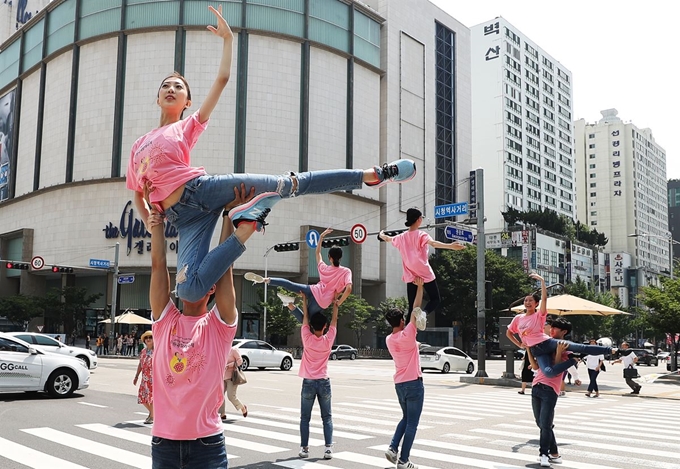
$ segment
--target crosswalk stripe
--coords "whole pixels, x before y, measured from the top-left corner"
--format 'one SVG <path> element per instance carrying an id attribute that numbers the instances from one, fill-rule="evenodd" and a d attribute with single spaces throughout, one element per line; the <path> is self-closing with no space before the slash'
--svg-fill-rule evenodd
<path id="1" fill-rule="evenodd" d="M 587 416 L 591 418 L 596 418 L 600 417 L 604 419 L 615 418 L 624 422 L 635 422 L 636 426 L 638 422 L 642 423 L 649 422 L 652 417 L 655 424 L 661 425 L 665 423 L 669 425 L 673 425 L 677 424 L 677 419 L 673 418 L 659 418 L 655 416 L 650 416 L 649 414 L 636 416 L 632 416 L 627 413 L 622 413 L 620 409 L 615 412 L 601 412 L 601 411 L 573 413 L 569 415 L 583 416 Z"/>
<path id="2" fill-rule="evenodd" d="M 659 457 L 663 457 L 677 459 L 679 453 L 654 449 L 650 449 L 643 446 L 636 445 L 635 447 L 617 445 L 599 442 L 588 441 L 587 439 L 575 440 L 564 439 L 560 438 L 560 442 L 564 444 L 568 444 L 577 446 L 594 447 L 601 449 L 614 451 L 616 452 L 642 454 Z M 477 428 L 471 430 L 472 432 L 509 437 L 516 436 L 516 434 L 512 432 L 498 431 L 499 430 Z"/>
<path id="3" fill-rule="evenodd" d="M 256 436 L 269 439 L 281 441 L 298 444 L 300 443 L 300 436 L 266 430 L 251 428 L 253 427 L 242 427 L 237 425 L 223 424 L 223 428 L 229 433 L 239 433 Z M 321 446 L 326 445 L 324 441 L 319 439 L 311 438 L 309 440 L 309 446 Z"/>
<path id="4" fill-rule="evenodd" d="M 28 447 L 0 437 L 0 458 L 4 458 L 34 469 L 52 469 L 56 468 L 63 469 L 87 469 L 86 467 L 46 454 Z"/>
<path id="5" fill-rule="evenodd" d="M 387 421 L 371 417 L 364 417 L 353 415 L 347 415 L 333 411 L 332 416 L 333 414 L 334 426 L 336 419 L 341 420 L 349 420 L 353 422 L 359 422 L 380 425 L 384 425 L 390 427 L 395 427 L 398 423 L 399 419 Z M 276 409 L 278 411 L 299 414 L 300 412 L 300 408 L 294 408 L 274 406 L 268 406 Z M 357 412 L 364 416 L 373 414 L 363 410 L 343 409 L 343 412 Z M 425 425 L 419 425 L 419 429 L 429 429 L 434 427 Z M 319 412 L 315 411 L 312 415 L 316 418 L 320 418 Z M 336 405 L 334 402 L 334 408 Z"/>
<path id="6" fill-rule="evenodd" d="M 463 420 L 474 421 L 483 419 L 483 417 L 476 417 L 453 414 L 447 414 L 443 416 L 441 412 L 427 411 L 423 410 L 420 415 L 442 417 Z M 376 404 L 346 403 L 338 403 L 333 406 L 350 406 L 352 407 L 374 409 L 376 408 Z M 402 412 L 397 402 L 397 405 L 391 406 L 380 404 L 380 408 L 389 409 L 393 412 Z M 430 423 L 434 423 L 438 425 L 447 425 L 453 422 L 428 422 Z"/>
<path id="7" fill-rule="evenodd" d="M 245 422 L 249 424 L 266 425 L 266 426 L 299 431 L 299 425 L 285 423 L 283 422 L 278 422 L 274 420 L 268 420 L 249 417 L 248 418 L 239 420 L 239 422 Z M 373 438 L 371 436 L 341 431 L 337 431 L 334 427 L 333 432 L 334 437 L 344 438 L 354 440 L 363 440 Z M 323 434 L 323 428 L 321 428 L 310 426 L 310 433 Z"/>
<path id="8" fill-rule="evenodd" d="M 334 424 L 334 428 L 343 428 L 356 431 L 385 435 L 393 435 L 394 431 L 393 430 L 389 430 L 373 428 L 355 425 L 356 424 L 345 424 L 336 422 L 334 418 L 333 426 Z M 270 414 L 271 418 L 279 420 L 284 420 L 299 423 L 299 417 L 277 414 Z M 395 424 L 396 427 L 396 421 Z"/>
<path id="9" fill-rule="evenodd" d="M 360 463 L 366 466 L 372 466 L 382 468 L 389 466 L 391 466 L 384 457 L 381 458 L 353 452 L 340 452 L 338 453 L 334 453 L 334 458 L 346 461 Z M 418 464 L 418 469 L 441 469 L 433 467 Z M 387 445 L 383 446 L 386 450 Z"/>
<path id="10" fill-rule="evenodd" d="M 274 465 L 291 469 L 333 469 L 338 467 L 336 466 L 332 466 L 326 463 L 322 464 L 314 462 L 302 460 L 303 459 L 296 459 L 294 460 L 285 461 L 277 462 L 273 463 Z"/>
<path id="11" fill-rule="evenodd" d="M 423 407 L 424 409 L 441 410 L 445 410 L 451 413 L 444 414 L 438 411 L 438 415 L 455 418 L 461 418 L 460 413 L 466 413 L 479 414 L 478 410 L 466 411 L 465 409 L 470 409 L 474 407 L 467 402 L 464 409 L 460 409 L 450 403 L 438 403 L 434 404 L 426 399 Z M 399 404 L 394 400 L 385 401 L 371 400 L 362 400 L 361 404 L 369 404 L 373 407 L 378 406 L 382 407 L 387 406 L 401 410 Z M 518 412 L 513 410 L 494 409 L 494 413 L 497 414 L 513 415 Z M 485 408 L 487 411 L 489 407 L 479 406 L 479 409 Z M 523 411 L 527 410 L 525 406 L 522 410 Z"/>
<path id="12" fill-rule="evenodd" d="M 612 429 L 611 419 L 610 418 L 598 420 L 588 418 L 588 427 L 600 428 L 601 427 L 607 430 L 611 433 Z M 636 424 L 635 427 L 637 431 L 641 431 L 658 432 L 659 427 L 650 425 Z M 554 420 L 555 424 L 563 424 L 569 426 L 573 424 L 573 418 L 569 416 L 570 417 L 556 417 Z M 597 431 L 605 431 L 601 429 Z M 669 433 L 673 434 L 676 432 L 671 432 Z"/>
<path id="13" fill-rule="evenodd" d="M 42 427 L 43 428 L 22 429 L 23 432 L 81 451 L 114 461 L 124 461 L 127 465 L 141 469 L 148 469 L 151 465 L 151 458 L 134 452 L 117 448 L 50 428 Z"/>
<path id="14" fill-rule="evenodd" d="M 521 469 L 521 466 L 510 465 L 496 462 L 470 458 L 454 455 L 430 451 L 421 450 L 412 448 L 410 454 L 418 458 L 432 459 L 437 461 L 456 464 L 456 466 L 462 465 L 486 469 Z M 371 446 L 369 449 L 383 451 L 387 450 L 388 445 Z M 425 466 L 418 464 L 419 469 L 427 466 Z"/>

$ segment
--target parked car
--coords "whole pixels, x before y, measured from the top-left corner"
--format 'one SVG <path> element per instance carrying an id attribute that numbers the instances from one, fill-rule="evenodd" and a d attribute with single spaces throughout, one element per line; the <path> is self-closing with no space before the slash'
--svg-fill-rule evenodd
<path id="1" fill-rule="evenodd" d="M 90 373 L 83 361 L 77 358 L 60 354 L 47 352 L 18 338 L 5 333 L 0 333 L 0 391 L 9 392 L 29 392 L 44 391 L 57 398 L 70 397 L 77 390 L 89 388 Z"/>
<path id="2" fill-rule="evenodd" d="M 455 347 L 428 347 L 420 351 L 421 370 L 430 369 L 440 370 L 443 373 L 447 373 L 452 370 L 455 371 L 464 371 L 469 374 L 473 373 L 475 368 L 473 361 L 467 354 Z"/>
<path id="3" fill-rule="evenodd" d="M 259 369 L 264 369 L 268 367 L 276 367 L 282 370 L 287 371 L 291 369 L 293 364 L 293 358 L 292 354 L 277 349 L 268 343 L 260 340 L 242 339 L 237 339 L 233 341 L 232 347 L 237 349 L 241 355 L 243 360 L 241 368 L 244 372 L 250 367 L 255 367 Z"/>
<path id="4" fill-rule="evenodd" d="M 666 359 L 666 367 L 667 371 L 671 371 L 671 364 L 672 366 L 671 360 L 671 356 L 669 355 Z M 677 367 L 676 365 L 676 370 L 680 370 L 680 352 L 676 352 L 676 361 Z"/>
<path id="5" fill-rule="evenodd" d="M 670 356 L 670 352 L 658 352 L 656 356 L 658 361 L 661 362 L 665 362 L 668 358 Z"/>
<path id="6" fill-rule="evenodd" d="M 637 355 L 638 359 L 637 365 L 641 365 L 644 364 L 648 366 L 658 366 L 658 360 L 652 351 L 646 350 L 647 349 L 629 348 Z"/>
<path id="7" fill-rule="evenodd" d="M 420 343 L 419 346 L 419 351 L 424 349 L 425 348 L 431 347 L 431 345 L 426 343 Z"/>
<path id="8" fill-rule="evenodd" d="M 351 360 L 355 360 L 358 354 L 358 350 L 348 345 L 339 345 L 331 349 L 330 355 L 330 360 L 339 360 L 343 358 L 348 358 Z"/>
<path id="9" fill-rule="evenodd" d="M 8 332 L 7 334 L 20 339 L 35 346 L 39 349 L 45 351 L 75 357 L 84 361 L 90 370 L 96 369 L 98 364 L 98 359 L 95 352 L 85 348 L 69 346 L 47 335 L 39 333 L 23 332 Z"/>

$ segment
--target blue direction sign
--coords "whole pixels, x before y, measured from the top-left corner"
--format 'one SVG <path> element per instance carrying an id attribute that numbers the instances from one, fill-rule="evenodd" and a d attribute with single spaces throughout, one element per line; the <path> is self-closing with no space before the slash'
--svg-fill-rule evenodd
<path id="1" fill-rule="evenodd" d="M 472 243 L 474 238 L 472 231 L 462 229 L 451 226 L 447 226 L 445 229 L 445 235 L 447 239 L 463 241 L 470 243 Z"/>
<path id="2" fill-rule="evenodd" d="M 106 269 L 110 268 L 110 261 L 108 260 L 94 259 L 90 259 L 89 262 L 89 266 L 91 267 L 98 268 L 102 268 Z"/>
<path id="3" fill-rule="evenodd" d="M 130 284 L 134 283 L 135 277 L 135 275 L 126 275 L 122 276 L 118 276 L 118 284 Z"/>
<path id="4" fill-rule="evenodd" d="M 434 212 L 435 218 L 442 218 L 455 216 L 466 215 L 468 214 L 468 202 L 460 202 L 458 203 L 435 206 Z"/>
<path id="5" fill-rule="evenodd" d="M 311 229 L 307 232 L 306 237 L 306 242 L 309 248 L 315 249 L 317 247 L 320 235 L 318 231 Z"/>

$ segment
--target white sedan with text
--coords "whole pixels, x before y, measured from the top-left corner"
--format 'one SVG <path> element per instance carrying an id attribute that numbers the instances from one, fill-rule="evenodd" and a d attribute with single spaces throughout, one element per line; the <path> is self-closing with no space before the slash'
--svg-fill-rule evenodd
<path id="1" fill-rule="evenodd" d="M 86 348 L 69 346 L 45 334 L 30 332 L 7 332 L 8 335 L 15 337 L 35 346 L 38 349 L 49 352 L 75 357 L 84 361 L 89 369 L 93 370 L 97 368 L 98 362 L 98 358 L 95 352 Z"/>
<path id="2" fill-rule="evenodd" d="M 269 367 L 275 367 L 285 371 L 291 370 L 293 363 L 293 358 L 292 354 L 277 349 L 264 341 L 247 339 L 235 339 L 232 345 L 233 348 L 237 349 L 241 356 L 243 361 L 241 368 L 244 371 L 251 367 L 262 369 Z"/>
<path id="3" fill-rule="evenodd" d="M 43 351 L 28 343 L 4 333 L 0 333 L 0 392 L 26 392 L 45 391 L 53 397 L 61 398 L 71 396 L 75 391 L 89 387 L 90 374 L 85 364 L 81 359 Z"/>
<path id="4" fill-rule="evenodd" d="M 443 373 L 447 373 L 450 371 L 463 371 L 469 374 L 473 373 L 475 368 L 473 360 L 465 353 L 459 349 L 454 347 L 444 347 L 430 346 L 420 350 L 420 354 L 421 370 L 432 369 L 441 371 Z"/>

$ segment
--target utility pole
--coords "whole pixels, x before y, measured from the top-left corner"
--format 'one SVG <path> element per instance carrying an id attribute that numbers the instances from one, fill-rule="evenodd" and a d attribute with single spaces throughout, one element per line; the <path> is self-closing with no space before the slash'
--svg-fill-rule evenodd
<path id="1" fill-rule="evenodd" d="M 485 370 L 486 343 L 485 324 L 485 252 L 486 248 L 485 243 L 485 231 L 484 226 L 485 222 L 484 207 L 484 173 L 482 168 L 475 169 L 476 199 L 477 231 L 477 336 L 478 370 L 475 376 L 483 378 L 488 376 Z"/>
<path id="2" fill-rule="evenodd" d="M 114 345 L 115 335 L 115 319 L 117 307 L 117 293 L 118 287 L 119 265 L 119 251 L 120 243 L 116 242 L 115 246 L 114 269 L 113 281 L 112 290 L 112 299 L 110 315 L 111 324 L 110 337 L 110 344 Z"/>
<path id="3" fill-rule="evenodd" d="M 264 297 L 263 320 L 263 336 L 262 340 L 267 341 L 266 333 L 267 325 L 267 289 L 268 285 L 266 281 L 264 284 Z M 265 261 L 265 270 L 264 275 L 266 279 L 268 275 L 268 256 L 272 249 L 274 249 L 274 246 L 270 246 L 266 251 L 264 255 Z"/>

